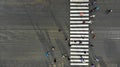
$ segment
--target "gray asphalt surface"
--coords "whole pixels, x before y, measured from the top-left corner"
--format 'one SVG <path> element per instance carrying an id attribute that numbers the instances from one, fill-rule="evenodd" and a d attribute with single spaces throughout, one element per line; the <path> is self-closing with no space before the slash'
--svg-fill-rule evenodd
<path id="1" fill-rule="evenodd" d="M 90 28 L 94 29 L 94 31 L 96 34 L 96 38 L 95 40 L 91 40 L 93 44 L 95 47 L 94 46 L 94 51 L 97 57 L 98 56 L 100 59 L 100 63 L 101 67 L 120 67 L 120 48 L 119 44 L 120 40 L 120 22 L 119 24 L 120 18 L 119 20 L 120 16 L 120 8 L 119 3 L 120 5 L 120 0 L 97 0 L 98 2 L 96 3 L 100 6 L 100 10 L 96 13 L 96 18 L 92 19 L 94 20 L 93 25 L 91 25 L 92 27 Z M 113 12 L 107 15 L 105 12 L 107 10 L 112 8 Z"/>
<path id="2" fill-rule="evenodd" d="M 57 0 L 59 1 L 51 0 L 0 0 L 0 67 L 69 67 L 69 63 L 64 61 L 67 61 L 67 59 L 62 59 L 61 57 L 63 53 L 65 53 L 69 54 L 69 47 L 67 42 L 65 42 L 65 37 L 66 39 L 69 35 L 69 7 L 69 2 L 64 0 Z M 50 51 L 50 53 L 49 57 L 46 57 L 45 53 L 48 51 Z M 51 51 L 51 47 L 53 46 L 55 47 L 55 51 L 53 52 Z M 54 63 L 53 60 L 55 58 L 57 59 L 57 63 Z M 58 29 L 62 29 L 62 32 L 58 32 Z"/>
<path id="3" fill-rule="evenodd" d="M 63 59 L 61 58 L 62 54 L 66 53 L 69 54 L 69 48 L 68 44 L 70 44 L 64 40 L 69 37 L 69 0 L 19 0 L 0 0 L 0 67 L 70 67 L 67 59 Z M 96 34 L 96 39 L 94 40 L 91 39 L 91 41 L 95 47 L 93 48 L 94 54 L 95 52 L 94 56 L 96 56 L 100 58 L 100 62 L 99 62 L 101 67 L 120 67 L 120 48 L 119 44 L 120 40 L 120 27 L 119 23 L 120 11 L 120 6 L 119 8 L 120 1 L 118 0 L 102 0 L 100 1 L 98 0 L 98 5 L 100 6 L 100 10 L 96 13 L 96 17 L 94 20 L 93 24 L 91 25 L 94 30 Z M 108 9 L 113 9 L 113 12 L 108 15 L 104 12 Z M 47 57 L 46 58 L 45 53 L 49 50 L 51 54 Z M 53 53 L 51 50 L 52 45 L 53 46 L 55 47 L 55 51 Z M 55 58 L 57 59 L 57 63 L 54 63 L 53 60 Z M 62 28 L 62 32 L 58 32 L 59 27 L 61 30 Z"/>

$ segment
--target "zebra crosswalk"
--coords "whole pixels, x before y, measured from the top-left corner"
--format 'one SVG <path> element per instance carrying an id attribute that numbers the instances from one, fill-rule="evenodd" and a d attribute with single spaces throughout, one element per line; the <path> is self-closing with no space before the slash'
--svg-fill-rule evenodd
<path id="1" fill-rule="evenodd" d="M 75 66 L 73 65 L 84 66 L 88 66 L 89 64 L 89 24 L 92 22 L 88 20 L 90 19 L 89 16 L 89 0 L 70 0 L 70 46 L 71 44 L 70 49 L 70 65 Z"/>

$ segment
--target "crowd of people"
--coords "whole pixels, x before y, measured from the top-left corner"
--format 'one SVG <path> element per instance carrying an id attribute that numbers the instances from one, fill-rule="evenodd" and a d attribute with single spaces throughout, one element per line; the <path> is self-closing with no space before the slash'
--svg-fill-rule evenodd
<path id="1" fill-rule="evenodd" d="M 97 0 L 92 0 L 91 2 L 90 0 L 89 6 L 92 8 L 89 10 L 90 16 L 90 21 L 89 21 L 92 25 L 93 20 L 96 16 L 96 14 L 95 16 L 96 12 L 100 10 L 100 8 L 97 3 Z M 96 34 L 93 29 L 90 30 L 90 34 L 92 37 L 92 39 L 95 39 L 96 38 Z M 63 54 L 62 57 L 63 58 L 67 58 L 69 62 L 70 59 L 68 55 L 67 54 Z M 65 41 L 68 42 L 68 46 L 71 46 L 69 39 L 70 38 L 65 38 Z M 112 11 L 112 9 L 109 9 L 105 11 L 107 13 L 105 14 L 110 14 Z M 81 54 L 80 57 L 81 62 L 86 62 L 83 60 L 85 60 Z M 46 52 L 46 57 L 50 57 L 48 56 L 52 53 L 49 51 Z M 50 48 L 52 49 L 50 50 L 55 51 L 55 47 L 54 46 Z M 94 47 L 94 46 L 91 42 L 89 45 L 90 47 Z M 91 63 L 91 67 L 95 67 L 95 64 L 93 63 Z M 53 61 L 55 64 L 57 61 L 55 57 Z M 63 32 L 62 29 L 58 29 L 58 32 Z M 95 59 L 98 63 L 99 59 L 98 58 Z M 81 12 L 80 15 L 81 16 L 84 14 Z M 83 41 L 79 41 L 80 45 L 82 42 Z M 86 21 L 83 21 L 83 25 L 85 22 Z M 75 42 L 79 42 L 77 41 L 72 41 Z M 84 53 L 87 53 L 85 50 Z M 84 38 L 83 36 L 82 38 Z"/>

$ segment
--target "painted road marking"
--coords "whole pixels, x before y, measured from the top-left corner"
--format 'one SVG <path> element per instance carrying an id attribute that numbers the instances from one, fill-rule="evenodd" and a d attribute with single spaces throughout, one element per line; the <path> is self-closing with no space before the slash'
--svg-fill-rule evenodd
<path id="1" fill-rule="evenodd" d="M 74 5 L 86 6 L 90 5 L 88 4 L 90 3 L 70 3 L 71 6 Z"/>
<path id="2" fill-rule="evenodd" d="M 89 7 L 70 7 L 70 9 L 89 9 Z"/>
<path id="3" fill-rule="evenodd" d="M 79 56 L 70 56 L 70 58 L 79 58 L 77 59 L 82 58 Z M 84 58 L 89 58 L 89 56 L 82 56 L 83 59 Z"/>
<path id="4" fill-rule="evenodd" d="M 89 55 L 89 53 L 77 52 L 70 52 L 71 55 Z"/>
<path id="5" fill-rule="evenodd" d="M 80 12 L 78 13 L 83 12 L 88 13 L 90 11 L 88 10 L 70 10 L 70 13 L 73 13 Z"/>
<path id="6" fill-rule="evenodd" d="M 70 49 L 70 51 L 89 51 L 89 49 Z"/>
<path id="7" fill-rule="evenodd" d="M 88 67 L 89 63 L 70 63 L 70 65 L 81 65 L 79 66 L 84 65 L 86 66 L 87 65 Z"/>
<path id="8" fill-rule="evenodd" d="M 69 0 L 72 2 L 89 2 L 89 0 Z"/>
<path id="9" fill-rule="evenodd" d="M 70 14 L 70 16 L 80 16 L 80 14 Z M 84 14 L 83 12 L 82 16 L 89 16 L 89 14 Z"/>
<path id="10" fill-rule="evenodd" d="M 78 25 L 70 25 L 70 27 L 88 27 L 90 25 L 86 24 L 78 24 L 80 25 L 76 24 Z"/>

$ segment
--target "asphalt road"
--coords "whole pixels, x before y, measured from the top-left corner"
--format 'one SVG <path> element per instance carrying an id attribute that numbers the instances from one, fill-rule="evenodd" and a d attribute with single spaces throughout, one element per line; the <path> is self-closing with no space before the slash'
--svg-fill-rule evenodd
<path id="1" fill-rule="evenodd" d="M 120 22 L 119 24 L 120 18 L 119 20 L 120 14 L 120 5 L 119 7 L 120 1 L 118 0 L 98 0 L 97 3 L 99 7 L 100 5 L 100 10 L 95 13 L 96 15 L 96 16 L 93 20 L 93 24 L 91 26 L 92 29 L 94 29 L 94 31 L 96 34 L 96 38 L 95 40 L 91 40 L 91 41 L 95 47 L 94 48 L 94 52 L 96 55 L 97 56 L 100 58 L 100 63 L 101 67 L 120 67 L 120 44 L 119 46 L 120 38 Z M 107 15 L 105 12 L 107 10 L 112 8 L 113 12 Z"/>
<path id="2" fill-rule="evenodd" d="M 69 37 L 69 0 L 19 0 L 0 0 L 0 67 L 70 67 L 67 59 L 63 59 L 61 58 L 62 54 L 66 53 L 69 54 L 69 43 L 64 40 Z M 120 26 L 119 28 L 120 6 L 119 8 L 120 1 L 118 0 L 102 0 L 97 2 L 100 7 L 100 9 L 96 14 L 96 18 L 95 18 L 91 27 L 93 29 L 96 34 L 96 39 L 94 40 L 91 39 L 91 43 L 95 46 L 92 50 L 94 50 L 90 53 L 94 53 L 93 55 L 98 57 L 99 59 L 100 57 L 100 62 L 99 62 L 101 67 L 120 67 L 120 48 L 119 44 L 120 40 Z M 108 15 L 104 12 L 108 9 L 113 9 L 113 12 Z M 45 54 L 48 50 L 50 53 L 49 57 L 46 57 Z M 51 51 L 51 50 L 52 45 L 53 46 L 55 47 L 55 52 Z M 55 63 L 53 62 L 55 57 L 58 61 Z M 60 32 L 57 30 L 59 29 L 63 30 Z"/>
<path id="3" fill-rule="evenodd" d="M 68 42 L 64 41 L 66 40 L 64 39 L 69 37 L 69 1 L 65 0 L 56 0 L 58 1 L 52 0 L 0 0 L 0 67 L 69 67 L 69 62 L 64 62 L 68 60 L 66 59 L 62 59 L 62 54 L 66 53 L 69 54 L 69 49 Z M 51 47 L 53 46 L 55 47 L 55 51 L 53 52 L 51 51 Z M 50 54 L 47 58 L 46 55 L 45 55 L 48 50 L 50 53 Z M 57 58 L 57 62 L 55 64 L 53 58 Z M 57 30 L 59 29 L 63 30 L 60 32 Z"/>

